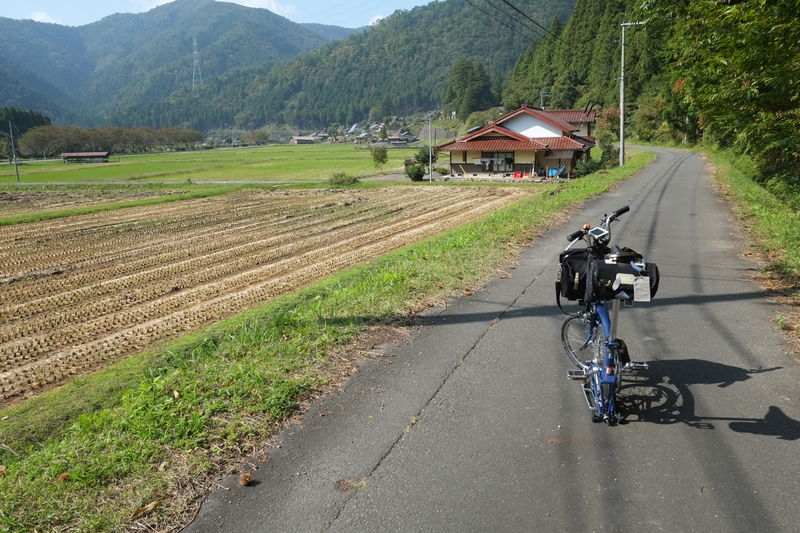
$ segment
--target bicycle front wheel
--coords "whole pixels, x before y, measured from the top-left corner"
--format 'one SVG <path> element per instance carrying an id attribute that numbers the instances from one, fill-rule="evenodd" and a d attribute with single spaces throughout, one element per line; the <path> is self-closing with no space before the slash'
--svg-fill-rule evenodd
<path id="1" fill-rule="evenodd" d="M 561 338 L 563 347 L 565 352 L 573 364 L 582 369 L 587 367 L 586 362 L 592 359 L 594 355 L 593 351 L 597 328 L 593 328 L 592 322 L 589 318 L 582 316 L 573 316 L 566 319 L 562 325 L 561 332 Z"/>

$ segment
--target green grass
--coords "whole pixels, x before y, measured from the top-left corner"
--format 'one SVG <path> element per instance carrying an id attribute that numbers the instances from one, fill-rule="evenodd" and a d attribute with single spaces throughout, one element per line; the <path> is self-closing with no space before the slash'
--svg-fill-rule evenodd
<path id="1" fill-rule="evenodd" d="M 194 152 L 177 152 L 141 155 L 112 157 L 112 162 L 88 164 L 65 164 L 59 160 L 41 161 L 31 161 L 20 167 L 20 180 L 25 183 L 44 183 L 123 181 L 238 181 L 311 181 L 326 180 L 336 171 L 346 172 L 360 177 L 379 174 L 375 169 L 369 150 L 343 144 L 321 144 L 317 145 L 281 145 L 252 148 L 214 150 Z M 411 150 L 392 149 L 388 151 L 389 159 L 384 171 L 402 171 L 403 160 L 412 154 Z M 13 166 L 0 167 L 0 184 L 17 182 Z"/>
<path id="2" fill-rule="evenodd" d="M 652 153 L 637 154 L 625 167 L 564 184 L 536 188 L 538 192 L 481 220 L 415 244 L 329 278 L 155 350 L 129 358 L 95 374 L 0 413 L 0 463 L 8 468 L 0 480 L 0 527 L 17 531 L 67 529 L 107 531 L 123 529 L 135 517 L 157 529 L 170 521 L 181 508 L 181 497 L 190 498 L 203 489 L 206 477 L 218 475 L 227 458 L 240 455 L 274 431 L 277 421 L 289 414 L 299 398 L 327 382 L 328 354 L 372 325 L 404 319 L 432 298 L 439 298 L 484 281 L 559 210 L 601 193 L 653 160 Z"/>
<path id="3" fill-rule="evenodd" d="M 702 149 L 719 168 L 718 178 L 726 185 L 728 190 L 733 197 L 738 213 L 756 233 L 760 245 L 768 252 L 773 252 L 778 258 L 773 267 L 778 269 L 783 273 L 796 279 L 800 276 L 800 214 L 753 180 L 756 171 L 750 158 L 737 156 L 731 152 L 707 148 Z"/>

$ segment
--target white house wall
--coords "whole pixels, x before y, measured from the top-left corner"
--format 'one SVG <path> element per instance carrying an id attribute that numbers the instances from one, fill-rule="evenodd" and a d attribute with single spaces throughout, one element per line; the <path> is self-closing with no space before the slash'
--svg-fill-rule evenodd
<path id="1" fill-rule="evenodd" d="M 517 133 L 524 135 L 529 138 L 556 137 L 562 137 L 562 131 L 555 127 L 527 114 L 523 114 L 503 122 L 502 126 Z"/>

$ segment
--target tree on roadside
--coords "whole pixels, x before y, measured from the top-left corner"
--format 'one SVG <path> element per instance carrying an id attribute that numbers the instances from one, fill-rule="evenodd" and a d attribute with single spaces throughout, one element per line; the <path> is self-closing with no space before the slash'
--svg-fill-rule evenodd
<path id="1" fill-rule="evenodd" d="M 617 165 L 619 161 L 619 152 L 613 144 L 619 140 L 619 107 L 607 107 L 602 112 L 597 119 L 596 141 L 598 146 L 602 152 L 601 159 L 601 166 L 604 168 L 609 168 Z"/>
<path id="2" fill-rule="evenodd" d="M 374 164 L 377 169 L 381 169 L 388 161 L 388 149 L 384 146 L 371 146 L 370 150 L 372 158 Z"/>
<path id="3" fill-rule="evenodd" d="M 421 146 L 415 154 L 414 159 L 417 163 L 427 166 L 430 160 L 431 163 L 436 163 L 438 156 L 438 152 L 434 149 L 431 155 L 428 146 Z"/>

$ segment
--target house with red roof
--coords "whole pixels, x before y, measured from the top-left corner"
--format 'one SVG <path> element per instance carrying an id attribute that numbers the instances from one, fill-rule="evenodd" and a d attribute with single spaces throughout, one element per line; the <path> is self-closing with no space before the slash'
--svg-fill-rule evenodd
<path id="1" fill-rule="evenodd" d="M 595 112 L 580 110 L 544 110 L 523 106 L 488 125 L 470 132 L 465 137 L 437 147 L 438 151 L 450 152 L 450 175 L 490 177 L 495 176 L 519 177 L 524 176 L 547 176 L 553 170 L 561 171 L 563 175 L 569 175 L 578 159 L 588 157 L 589 151 L 595 144 L 591 134 L 591 127 L 595 121 Z"/>

